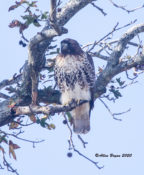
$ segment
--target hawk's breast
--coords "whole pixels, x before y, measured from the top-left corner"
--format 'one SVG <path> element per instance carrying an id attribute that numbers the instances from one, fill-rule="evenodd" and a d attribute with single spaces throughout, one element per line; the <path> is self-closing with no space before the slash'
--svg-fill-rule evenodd
<path id="1" fill-rule="evenodd" d="M 68 55 L 64 57 L 60 56 L 59 55 L 56 59 L 55 70 L 55 78 L 60 89 L 62 93 L 61 100 L 62 104 L 65 104 L 69 102 L 73 99 L 78 100 L 90 100 L 91 98 L 89 87 L 89 85 L 87 81 L 86 76 L 84 72 L 85 67 L 84 62 L 85 64 L 85 57 L 81 56 L 76 56 Z"/>

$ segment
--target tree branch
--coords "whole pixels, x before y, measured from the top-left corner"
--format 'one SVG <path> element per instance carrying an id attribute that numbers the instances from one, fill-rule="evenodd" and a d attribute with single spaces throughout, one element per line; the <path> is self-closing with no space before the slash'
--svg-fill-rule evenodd
<path id="1" fill-rule="evenodd" d="M 141 64 L 143 65 L 144 63 L 144 53 L 143 53 L 140 55 L 135 56 L 133 59 L 129 59 L 128 61 L 122 62 L 119 63 L 119 60 L 123 53 L 126 47 L 126 46 L 130 40 L 134 38 L 138 33 L 144 32 L 144 24 L 140 24 L 131 28 L 120 38 L 118 43 L 114 50 L 111 54 L 108 61 L 106 66 L 104 70 L 102 72 L 97 79 L 95 85 L 95 93 L 96 93 L 95 97 L 98 98 L 102 93 L 106 92 L 106 87 L 107 85 L 113 77 L 120 73 L 129 69 L 133 67 L 135 67 Z"/>
<path id="2" fill-rule="evenodd" d="M 131 40 L 138 34 L 142 32 L 144 32 L 144 24 L 140 24 L 138 25 L 137 25 L 131 28 L 120 38 L 118 43 L 116 47 L 115 47 L 113 52 L 112 53 L 110 57 L 109 63 L 112 63 L 114 67 L 117 63 L 118 65 L 119 59 L 123 53 L 126 47 L 126 46 L 130 40 Z"/>
<path id="3" fill-rule="evenodd" d="M 104 12 L 104 10 L 96 5 L 96 4 L 92 2 L 92 4 L 91 2 L 92 6 L 99 10 L 105 17 L 107 14 L 108 13 Z"/>
<path id="4" fill-rule="evenodd" d="M 70 111 L 75 108 L 75 107 L 83 104 L 84 103 L 89 102 L 87 101 L 83 101 L 85 100 L 79 102 L 81 103 L 78 104 L 74 102 L 73 102 L 67 106 L 60 105 L 52 106 L 49 105 L 45 106 L 22 106 L 14 107 L 13 110 L 15 112 L 15 116 L 24 115 L 37 114 L 41 114 L 41 113 L 49 115 L 54 115 L 55 113 L 64 112 Z"/>
<path id="5" fill-rule="evenodd" d="M 144 5 L 140 6 L 130 10 L 127 9 L 123 6 L 121 6 L 115 3 L 111 0 L 109 0 L 113 5 L 114 6 L 117 8 L 119 8 L 127 12 L 128 13 L 133 12 L 142 8 L 144 8 Z"/>

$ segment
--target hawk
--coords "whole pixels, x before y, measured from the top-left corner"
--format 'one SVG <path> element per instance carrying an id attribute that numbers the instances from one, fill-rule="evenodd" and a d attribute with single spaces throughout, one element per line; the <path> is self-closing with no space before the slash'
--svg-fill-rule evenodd
<path id="1" fill-rule="evenodd" d="M 95 70 L 93 61 L 90 55 L 82 50 L 77 41 L 69 38 L 67 38 L 62 41 L 61 42 L 61 53 L 56 56 L 55 67 L 54 66 L 55 78 L 56 84 L 57 84 L 61 92 L 61 101 L 62 105 L 67 105 L 71 103 L 74 99 L 76 102 L 80 102 L 80 100 L 85 100 L 88 102 L 81 104 L 83 105 L 78 106 L 70 112 L 73 119 L 72 121 L 73 127 L 74 132 L 78 134 L 83 133 L 87 133 L 90 129 L 90 114 L 92 109 L 94 105 L 94 94 L 93 89 L 94 91 L 95 77 Z"/>

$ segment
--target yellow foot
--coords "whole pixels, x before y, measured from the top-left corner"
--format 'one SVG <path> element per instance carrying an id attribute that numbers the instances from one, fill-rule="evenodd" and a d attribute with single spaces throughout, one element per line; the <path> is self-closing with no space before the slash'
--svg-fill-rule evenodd
<path id="1" fill-rule="evenodd" d="M 81 99 L 79 99 L 75 101 L 77 102 L 75 103 L 80 104 Z"/>
<path id="2" fill-rule="evenodd" d="M 68 106 L 74 103 L 78 104 L 79 105 L 81 101 L 81 99 L 76 100 L 72 99 L 72 100 L 64 103 L 63 106 Z"/>
<path id="3" fill-rule="evenodd" d="M 69 106 L 70 102 L 66 102 L 62 105 L 65 106 Z"/>

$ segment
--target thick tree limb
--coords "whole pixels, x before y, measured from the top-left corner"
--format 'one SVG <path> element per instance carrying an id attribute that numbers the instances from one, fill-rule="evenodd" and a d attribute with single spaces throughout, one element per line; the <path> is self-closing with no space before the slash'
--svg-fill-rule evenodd
<path id="1" fill-rule="evenodd" d="M 13 109 L 15 113 L 16 116 L 21 115 L 39 114 L 44 113 L 42 114 L 53 115 L 56 113 L 62 112 L 66 112 L 70 111 L 75 108 L 75 107 L 87 102 L 88 101 L 81 101 L 79 104 L 73 103 L 67 106 L 58 105 L 54 106 L 46 105 L 48 106 L 22 106 L 14 107 Z"/>
<path id="2" fill-rule="evenodd" d="M 114 50 L 111 54 L 108 61 L 106 66 L 105 68 L 97 79 L 95 85 L 96 92 L 97 91 L 100 90 L 102 91 L 102 89 L 104 90 L 105 89 L 107 85 L 114 76 L 123 71 L 125 71 L 140 64 L 143 64 L 144 59 L 143 55 L 144 53 L 141 55 L 137 55 L 134 59 L 130 59 L 129 61 L 119 63 L 119 60 L 123 53 L 126 47 L 126 46 L 130 40 L 134 38 L 138 33 L 144 32 L 144 24 L 140 24 L 131 28 L 120 38 L 118 43 Z M 100 93 L 98 95 L 97 92 L 96 93 L 96 97 L 99 97 Z"/>
<path id="3" fill-rule="evenodd" d="M 118 64 L 119 62 L 119 60 L 123 53 L 129 41 L 133 39 L 134 37 L 140 33 L 144 32 L 144 24 L 141 24 L 137 25 L 131 28 L 120 38 L 118 43 L 111 55 L 109 60 L 109 64 L 112 64 L 114 66 Z"/>

